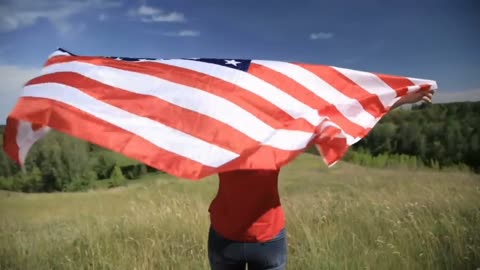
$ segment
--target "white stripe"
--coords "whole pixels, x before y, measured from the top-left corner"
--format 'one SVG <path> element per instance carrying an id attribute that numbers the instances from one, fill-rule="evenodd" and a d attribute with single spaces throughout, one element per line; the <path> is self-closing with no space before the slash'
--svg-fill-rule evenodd
<path id="1" fill-rule="evenodd" d="M 313 93 L 327 102 L 331 104 L 335 104 L 335 107 L 350 121 L 367 128 L 373 127 L 378 120 L 369 113 L 363 109 L 362 105 L 355 99 L 346 96 L 317 76 L 313 73 L 297 65 L 285 62 L 271 61 L 255 60 L 254 63 L 267 67 L 280 73 L 294 80 L 308 89 Z"/>
<path id="2" fill-rule="evenodd" d="M 421 86 L 419 85 L 415 85 L 407 87 L 407 93 L 412 93 L 417 91 L 421 89 Z"/>
<path id="3" fill-rule="evenodd" d="M 71 56 L 71 55 L 65 52 L 58 50 L 49 55 L 48 59 L 49 57 L 49 59 L 54 57 L 57 56 Z"/>
<path id="4" fill-rule="evenodd" d="M 345 132 L 342 128 L 335 123 L 330 120 L 327 120 L 321 124 L 321 127 L 319 133 L 320 138 L 322 138 L 322 132 L 328 127 L 333 127 L 341 131 L 340 132 L 337 136 L 334 137 L 344 138 L 347 140 L 347 144 L 350 145 L 352 145 L 362 139 L 358 137 L 353 137 Z"/>
<path id="5" fill-rule="evenodd" d="M 431 85 L 431 90 L 436 90 L 438 89 L 437 82 L 432 80 L 423 79 L 415 78 L 407 78 L 411 81 L 416 85 Z"/>
<path id="6" fill-rule="evenodd" d="M 432 86 L 431 89 L 437 89 L 437 82 L 432 80 L 416 78 L 409 78 L 411 77 L 407 78 L 414 83 L 416 85 L 430 85 Z"/>
<path id="7" fill-rule="evenodd" d="M 145 117 L 141 117 L 100 101 L 72 87 L 55 83 L 46 83 L 42 84 L 25 86 L 23 96 L 49 99 L 64 103 L 74 107 L 105 121 L 137 135 L 145 139 L 158 147 L 211 167 L 218 167 L 238 157 L 239 155 L 230 151 L 208 143 L 190 135 L 169 127 Z"/>
<path id="8" fill-rule="evenodd" d="M 331 66 L 339 72 L 370 93 L 378 96 L 384 107 L 384 108 L 388 108 L 392 106 L 395 102 L 394 100 L 397 94 L 395 90 L 393 89 L 376 75 L 372 73 L 341 68 Z"/>
<path id="9" fill-rule="evenodd" d="M 134 93 L 154 96 L 175 105 L 213 118 L 221 122 L 234 128 L 260 143 L 284 150 L 298 150 L 304 148 L 313 134 L 312 132 L 289 130 L 280 129 L 276 130 L 262 121 L 246 110 L 234 103 L 221 97 L 212 94 L 198 89 L 169 81 L 149 75 L 108 67 L 79 62 L 68 62 L 66 63 L 54 64 L 46 67 L 42 70 L 42 74 L 49 74 L 57 72 L 65 71 L 78 73 L 95 80 L 111 86 L 120 88 Z M 319 120 L 323 120 L 319 116 Z"/>
<path id="10" fill-rule="evenodd" d="M 43 127 L 35 131 L 32 128 L 32 124 L 25 121 L 19 120 L 19 125 L 18 123 L 16 142 L 19 149 L 19 163 L 23 166 L 27 155 L 30 149 L 34 143 L 42 138 L 50 131 L 50 127 Z"/>
<path id="11" fill-rule="evenodd" d="M 411 85 L 413 86 L 408 86 L 407 89 L 407 93 L 413 93 L 419 91 L 421 89 L 421 85 Z"/>
<path id="12" fill-rule="evenodd" d="M 184 68 L 206 74 L 213 77 L 223 80 L 236 85 L 256 95 L 261 97 L 284 111 L 295 119 L 302 118 L 306 120 L 314 126 L 317 126 L 322 120 L 317 111 L 304 104 L 276 87 L 246 72 L 219 65 L 197 61 L 177 59 L 171 60 L 164 60 L 150 61 L 153 62 L 157 62 L 173 66 Z"/>

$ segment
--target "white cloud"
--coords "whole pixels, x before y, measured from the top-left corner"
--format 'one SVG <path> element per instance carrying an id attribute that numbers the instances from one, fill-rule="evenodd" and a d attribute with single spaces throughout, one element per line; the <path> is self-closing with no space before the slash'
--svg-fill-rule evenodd
<path id="1" fill-rule="evenodd" d="M 200 36 L 200 32 L 192 30 L 180 30 L 182 31 L 174 32 L 170 32 L 163 34 L 167 36 L 184 37 L 195 37 Z"/>
<path id="2" fill-rule="evenodd" d="M 31 79 L 40 74 L 40 69 L 32 68 L 24 68 L 16 66 L 10 65 L 0 65 L 0 76 L 2 79 L 2 84 L 0 88 L 0 123 L 4 123 L 7 116 L 13 108 L 17 100 L 21 93 L 24 84 Z"/>
<path id="3" fill-rule="evenodd" d="M 146 23 L 159 22 L 182 22 L 186 21 L 185 17 L 183 13 L 175 12 L 165 12 L 164 10 L 143 4 L 139 7 L 135 9 L 129 9 L 128 15 L 133 18 Z"/>
<path id="4" fill-rule="evenodd" d="M 311 40 L 319 40 L 319 39 L 323 40 L 327 40 L 333 38 L 334 34 L 330 32 L 320 32 L 316 33 L 311 33 L 309 37 L 310 37 Z"/>
<path id="5" fill-rule="evenodd" d="M 450 91 L 446 92 L 438 91 L 434 94 L 432 102 L 435 103 L 448 103 L 452 102 L 473 101 L 480 101 L 480 88 L 476 89 L 475 89 L 460 91 Z"/>
<path id="6" fill-rule="evenodd" d="M 141 5 L 137 10 L 138 15 L 151 16 L 156 15 L 161 13 L 163 12 L 159 9 L 151 7 L 145 5 Z"/>
<path id="7" fill-rule="evenodd" d="M 108 19 L 108 15 L 104 14 L 106 13 L 102 13 L 98 16 L 98 20 L 104 22 L 102 21 L 106 21 Z"/>
<path id="8" fill-rule="evenodd" d="M 51 0 L 11 0 L 0 3 L 0 32 L 10 32 L 33 25 L 41 20 L 47 20 L 57 28 L 60 33 L 66 33 L 78 27 L 76 23 L 71 22 L 71 17 L 84 11 L 91 8 L 97 8 L 101 9 L 118 7 L 122 5 L 122 2 L 110 0 Z"/>

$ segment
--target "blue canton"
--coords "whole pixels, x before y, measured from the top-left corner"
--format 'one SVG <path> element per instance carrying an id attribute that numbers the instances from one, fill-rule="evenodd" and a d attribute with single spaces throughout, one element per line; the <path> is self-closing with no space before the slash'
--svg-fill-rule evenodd
<path id="1" fill-rule="evenodd" d="M 182 58 L 185 60 L 197 61 L 202 62 L 213 64 L 235 69 L 243 71 L 248 71 L 249 67 L 251 63 L 251 60 L 241 59 L 226 59 L 204 58 Z M 148 60 L 146 61 L 159 60 L 163 60 L 165 59 L 147 58 L 141 58 L 123 57 L 113 56 L 109 56 L 105 58 L 120 60 L 125 61 L 137 62 L 135 61 L 143 61 Z M 57 49 L 61 51 L 69 54 L 72 56 L 78 56 L 64 49 L 59 48 Z"/>
<path id="2" fill-rule="evenodd" d="M 207 63 L 220 65 L 222 66 L 231 68 L 244 71 L 247 71 L 250 65 L 251 61 L 252 60 L 238 59 L 223 59 L 203 58 L 189 59 L 189 60 L 196 61 L 205 62 Z"/>

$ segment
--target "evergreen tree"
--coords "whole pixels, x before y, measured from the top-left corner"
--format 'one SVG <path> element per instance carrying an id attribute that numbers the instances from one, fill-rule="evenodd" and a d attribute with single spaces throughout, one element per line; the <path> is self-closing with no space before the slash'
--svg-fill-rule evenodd
<path id="1" fill-rule="evenodd" d="M 121 186 L 126 184 L 126 179 L 123 174 L 119 166 L 115 166 L 110 177 L 109 183 L 109 187 L 116 187 Z"/>

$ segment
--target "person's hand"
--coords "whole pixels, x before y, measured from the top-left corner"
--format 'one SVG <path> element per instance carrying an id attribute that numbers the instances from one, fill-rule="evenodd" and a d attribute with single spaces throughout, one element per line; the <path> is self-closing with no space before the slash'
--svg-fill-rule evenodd
<path id="1" fill-rule="evenodd" d="M 423 101 L 427 103 L 431 103 L 434 92 L 433 90 L 418 90 L 418 91 L 410 93 L 404 96 L 400 99 L 402 102 L 402 104 L 416 103 L 420 101 Z"/>
<path id="2" fill-rule="evenodd" d="M 427 103 L 432 103 L 432 99 L 434 92 L 433 90 L 428 90 L 420 89 L 420 90 L 410 93 L 404 96 L 397 101 L 392 108 L 395 108 L 402 105 L 409 104 L 417 103 L 418 102 L 423 101 Z"/>

